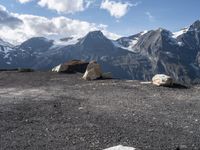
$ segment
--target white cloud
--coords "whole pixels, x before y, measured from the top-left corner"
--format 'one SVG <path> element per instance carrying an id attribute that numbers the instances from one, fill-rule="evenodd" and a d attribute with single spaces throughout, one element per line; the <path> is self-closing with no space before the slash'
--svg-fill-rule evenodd
<path id="1" fill-rule="evenodd" d="M 150 22 L 151 20 L 151 22 L 155 21 L 155 17 L 149 12 L 144 13 L 146 14 Z"/>
<path id="2" fill-rule="evenodd" d="M 119 19 L 120 18 L 124 16 L 128 11 L 129 7 L 131 7 L 134 5 L 128 2 L 123 2 L 125 3 L 119 2 L 118 2 L 110 0 L 103 0 L 101 4 L 101 7 L 99 8 L 109 11 L 110 15 L 114 17 Z"/>
<path id="3" fill-rule="evenodd" d="M 26 3 L 31 1 L 33 0 L 17 0 L 21 3 Z"/>
<path id="4" fill-rule="evenodd" d="M 108 31 L 109 30 L 101 30 L 106 37 L 113 40 L 116 40 L 122 37 L 122 36 L 119 35 Z"/>
<path id="5" fill-rule="evenodd" d="M 11 28 L 7 25 L 3 25 L 0 29 L 0 37 L 3 39 L 12 43 L 19 43 L 24 41 L 32 37 L 43 36 L 49 38 L 53 38 L 74 37 L 82 37 L 88 33 L 88 32 L 96 30 L 100 30 L 104 32 L 109 38 L 115 39 L 119 37 L 117 34 L 111 33 L 107 31 L 107 26 L 102 24 L 97 25 L 97 24 L 68 18 L 63 16 L 59 17 L 49 18 L 38 16 L 23 14 L 15 14 L 11 13 L 7 12 L 10 16 L 12 14 L 12 17 L 18 19 L 16 20 L 20 20 L 21 23 L 15 26 L 15 28 Z"/>
<path id="6" fill-rule="evenodd" d="M 70 0 L 39 0 L 38 4 L 42 7 L 47 7 L 48 9 L 55 10 L 59 13 L 70 13 L 79 12 L 85 10 L 88 6 L 89 8 L 90 4 L 95 0 L 72 0 L 74 1 Z"/>
<path id="7" fill-rule="evenodd" d="M 37 4 L 41 6 L 42 7 L 47 7 L 48 9 L 57 11 L 59 13 L 64 13 L 68 14 L 69 13 L 73 13 L 83 11 L 87 8 L 93 3 L 97 0 L 37 0 Z M 19 1 L 21 3 L 27 3 L 32 1 L 34 0 L 16 0 Z"/>

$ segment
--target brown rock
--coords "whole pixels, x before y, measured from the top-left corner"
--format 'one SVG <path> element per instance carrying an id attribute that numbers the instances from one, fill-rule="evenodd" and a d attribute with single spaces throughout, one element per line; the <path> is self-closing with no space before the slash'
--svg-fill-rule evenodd
<path id="1" fill-rule="evenodd" d="M 52 69 L 53 72 L 66 73 L 75 73 L 80 72 L 78 73 L 83 73 L 85 72 L 87 67 L 89 63 L 84 61 L 78 60 L 73 60 L 66 63 L 62 64 L 61 64 L 57 66 Z"/>
<path id="2" fill-rule="evenodd" d="M 86 71 L 83 77 L 84 80 L 94 80 L 102 77 L 102 72 L 101 68 L 99 64 L 96 63 L 98 62 L 93 61 L 92 62 L 91 61 L 87 67 Z"/>

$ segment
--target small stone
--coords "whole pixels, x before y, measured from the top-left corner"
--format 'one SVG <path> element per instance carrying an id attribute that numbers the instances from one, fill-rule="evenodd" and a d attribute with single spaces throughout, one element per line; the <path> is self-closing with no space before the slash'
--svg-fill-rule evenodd
<path id="1" fill-rule="evenodd" d="M 103 150 L 140 150 L 132 147 L 128 147 L 120 145 L 117 146 L 105 149 Z"/>
<path id="2" fill-rule="evenodd" d="M 81 110 L 85 109 L 82 107 L 77 108 L 80 110 Z"/>
<path id="3" fill-rule="evenodd" d="M 187 150 L 189 148 L 185 145 L 180 145 L 180 146 L 175 149 L 177 150 Z"/>

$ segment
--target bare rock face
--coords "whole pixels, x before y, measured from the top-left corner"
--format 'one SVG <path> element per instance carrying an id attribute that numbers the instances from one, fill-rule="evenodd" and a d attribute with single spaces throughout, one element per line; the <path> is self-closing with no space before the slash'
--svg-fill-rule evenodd
<path id="1" fill-rule="evenodd" d="M 102 72 L 101 68 L 99 64 L 96 63 L 98 62 L 93 61 L 92 62 L 91 61 L 87 67 L 86 71 L 83 77 L 84 80 L 94 80 L 102 77 Z"/>
<path id="2" fill-rule="evenodd" d="M 52 69 L 53 72 L 66 73 L 75 73 L 80 72 L 78 73 L 83 73 L 85 72 L 87 67 L 89 63 L 84 61 L 77 60 L 73 60 L 68 62 L 67 63 L 61 64 L 57 66 Z"/>
<path id="3" fill-rule="evenodd" d="M 132 147 L 127 147 L 120 145 L 118 146 L 117 146 L 105 149 L 103 150 L 138 150 Z"/>
<path id="4" fill-rule="evenodd" d="M 159 74 L 155 75 L 152 79 L 152 83 L 155 85 L 160 86 L 172 86 L 173 84 L 173 79 L 171 77 L 164 74 Z"/>

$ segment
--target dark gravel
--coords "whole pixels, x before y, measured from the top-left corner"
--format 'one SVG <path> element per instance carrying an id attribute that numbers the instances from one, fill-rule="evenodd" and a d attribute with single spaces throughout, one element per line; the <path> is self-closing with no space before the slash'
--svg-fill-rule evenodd
<path id="1" fill-rule="evenodd" d="M 121 144 L 121 145 L 134 147 L 143 150 L 175 150 L 178 146 L 182 149 L 195 150 L 200 150 L 200 86 L 197 85 L 188 89 L 158 87 L 151 85 L 141 85 L 139 81 L 113 80 L 83 81 L 80 74 L 75 75 L 71 74 L 69 75 L 44 72 L 32 72 L 28 73 L 8 72 L 0 72 L 0 149 L 3 150 L 67 150 L 100 150 Z"/>

